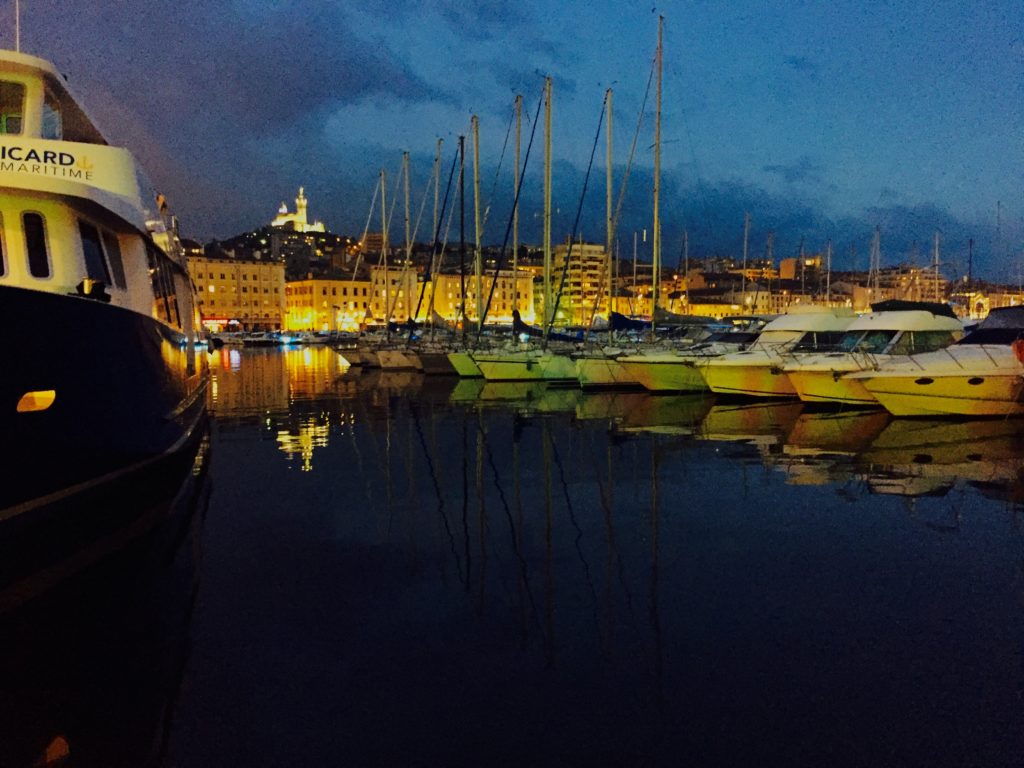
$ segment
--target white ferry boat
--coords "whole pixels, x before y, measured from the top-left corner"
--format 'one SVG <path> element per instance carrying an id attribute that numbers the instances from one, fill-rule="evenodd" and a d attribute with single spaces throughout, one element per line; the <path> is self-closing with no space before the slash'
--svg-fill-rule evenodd
<path id="1" fill-rule="evenodd" d="M 0 50 L 0 326 L 6 330 L 5 375 L 0 378 L 0 430 L 5 444 L 4 482 L 0 488 L 0 521 L 24 517 L 25 512 L 68 498 L 176 454 L 193 442 L 205 417 L 206 362 L 201 347 L 197 349 L 198 314 L 173 218 L 166 216 L 163 201 L 150 192 L 130 151 L 110 146 L 67 87 L 64 77 L 47 61 L 20 53 Z"/>

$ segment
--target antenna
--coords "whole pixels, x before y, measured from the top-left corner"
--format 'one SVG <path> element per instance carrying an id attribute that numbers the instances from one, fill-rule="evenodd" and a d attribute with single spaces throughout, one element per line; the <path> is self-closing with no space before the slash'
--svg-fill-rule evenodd
<path id="1" fill-rule="evenodd" d="M 20 0 L 15 0 L 15 35 L 16 51 L 20 53 Z"/>

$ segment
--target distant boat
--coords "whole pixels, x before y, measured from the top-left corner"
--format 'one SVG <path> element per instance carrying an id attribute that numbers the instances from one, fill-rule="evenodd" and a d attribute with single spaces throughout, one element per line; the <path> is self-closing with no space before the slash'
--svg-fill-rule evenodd
<path id="1" fill-rule="evenodd" d="M 8 331 L 5 353 L 7 371 L 0 381 L 0 429 L 5 447 L 4 481 L 0 495 L 0 520 L 25 519 L 57 499 L 63 501 L 192 446 L 204 420 L 207 365 L 198 343 L 199 316 L 174 220 L 165 215 L 166 201 L 140 187 L 143 176 L 129 151 L 110 146 L 67 87 L 65 78 L 47 61 L 17 52 L 0 51 L 0 308 L 0 325 Z"/>

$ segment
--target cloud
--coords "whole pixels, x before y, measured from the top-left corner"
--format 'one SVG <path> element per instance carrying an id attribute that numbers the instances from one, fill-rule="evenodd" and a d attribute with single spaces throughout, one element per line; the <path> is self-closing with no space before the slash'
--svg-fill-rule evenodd
<path id="1" fill-rule="evenodd" d="M 775 164 L 763 165 L 762 170 L 766 173 L 780 176 L 787 184 L 813 183 L 818 184 L 822 182 L 822 169 L 820 165 L 814 162 L 808 156 L 803 156 L 794 163 L 786 164 Z"/>

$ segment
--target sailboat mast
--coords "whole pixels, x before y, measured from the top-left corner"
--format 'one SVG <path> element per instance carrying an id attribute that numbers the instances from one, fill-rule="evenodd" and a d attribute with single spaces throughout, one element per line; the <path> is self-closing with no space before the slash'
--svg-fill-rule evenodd
<path id="1" fill-rule="evenodd" d="M 464 186 L 465 176 L 465 163 L 464 150 L 465 136 L 459 135 L 459 186 L 460 208 L 460 307 L 464 347 L 467 333 L 466 320 L 466 276 L 465 227 L 465 190 Z"/>
<path id="2" fill-rule="evenodd" d="M 687 313 L 689 313 L 689 261 L 688 234 L 688 230 L 684 230 L 683 242 L 684 264 L 684 275 L 685 297 L 687 308 Z"/>
<path id="3" fill-rule="evenodd" d="M 939 300 L 939 232 L 936 230 L 933 237 L 933 257 L 934 279 L 934 299 L 937 303 Z"/>
<path id="4" fill-rule="evenodd" d="M 383 283 L 382 296 L 384 304 L 385 318 L 385 322 L 386 328 L 389 328 L 386 315 L 389 298 L 388 297 L 388 231 L 387 216 L 386 193 L 386 173 L 384 169 L 380 169 L 381 203 L 382 241 L 381 259 L 381 263 L 383 267 Z M 388 330 L 387 335 L 390 335 Z"/>
<path id="5" fill-rule="evenodd" d="M 831 292 L 830 288 L 832 259 L 832 242 L 830 238 L 827 242 L 827 260 L 826 283 L 826 301 L 827 305 L 830 305 L 831 299 Z"/>
<path id="6" fill-rule="evenodd" d="M 606 135 L 606 235 L 607 279 L 606 293 L 607 301 L 607 316 L 609 323 L 609 338 L 611 338 L 611 314 L 613 310 L 613 279 L 612 275 L 614 228 L 612 203 L 613 205 L 613 172 L 612 159 L 613 137 L 612 123 L 613 113 L 612 107 L 613 99 L 613 92 L 610 87 L 606 92 L 606 116 L 607 120 Z"/>
<path id="7" fill-rule="evenodd" d="M 481 249 L 482 230 L 480 211 L 479 150 L 479 119 L 475 114 L 471 119 L 471 124 L 473 136 L 473 170 L 474 204 L 475 246 L 474 273 L 474 288 L 476 295 L 476 314 L 478 330 L 482 328 L 483 318 L 482 254 Z"/>
<path id="8" fill-rule="evenodd" d="M 513 236 L 512 273 L 513 310 L 518 310 L 518 274 L 517 270 L 518 262 L 519 236 L 519 184 L 521 153 L 522 94 L 515 97 L 515 142 L 514 187 Z"/>
<path id="9" fill-rule="evenodd" d="M 742 258 L 743 259 L 741 283 L 741 300 L 746 307 L 746 279 L 748 259 L 748 250 L 750 223 L 750 214 L 748 212 L 744 214 L 744 228 Z"/>
<path id="10" fill-rule="evenodd" d="M 660 213 L 659 207 L 660 199 L 661 139 L 662 72 L 663 68 L 663 49 L 662 45 L 663 35 L 664 17 L 659 15 L 658 28 L 658 40 L 656 56 L 657 83 L 654 155 L 653 210 L 652 301 L 652 336 L 654 331 L 656 309 L 658 304 L 661 261 L 661 246 Z"/>
<path id="11" fill-rule="evenodd" d="M 432 232 L 436 240 L 438 233 L 439 207 L 439 187 L 440 179 L 441 151 L 443 139 L 438 138 L 436 144 L 433 179 L 434 191 L 434 202 L 433 225 Z"/>
<path id="12" fill-rule="evenodd" d="M 544 341 L 546 342 L 553 317 L 548 317 L 552 306 L 551 287 L 551 268 L 552 264 L 551 237 L 551 213 L 552 179 L 551 172 L 552 164 L 551 135 L 552 91 L 552 79 L 549 75 L 545 80 L 545 148 L 544 171 L 544 203 L 543 250 L 544 254 L 543 275 L 543 299 Z"/>

